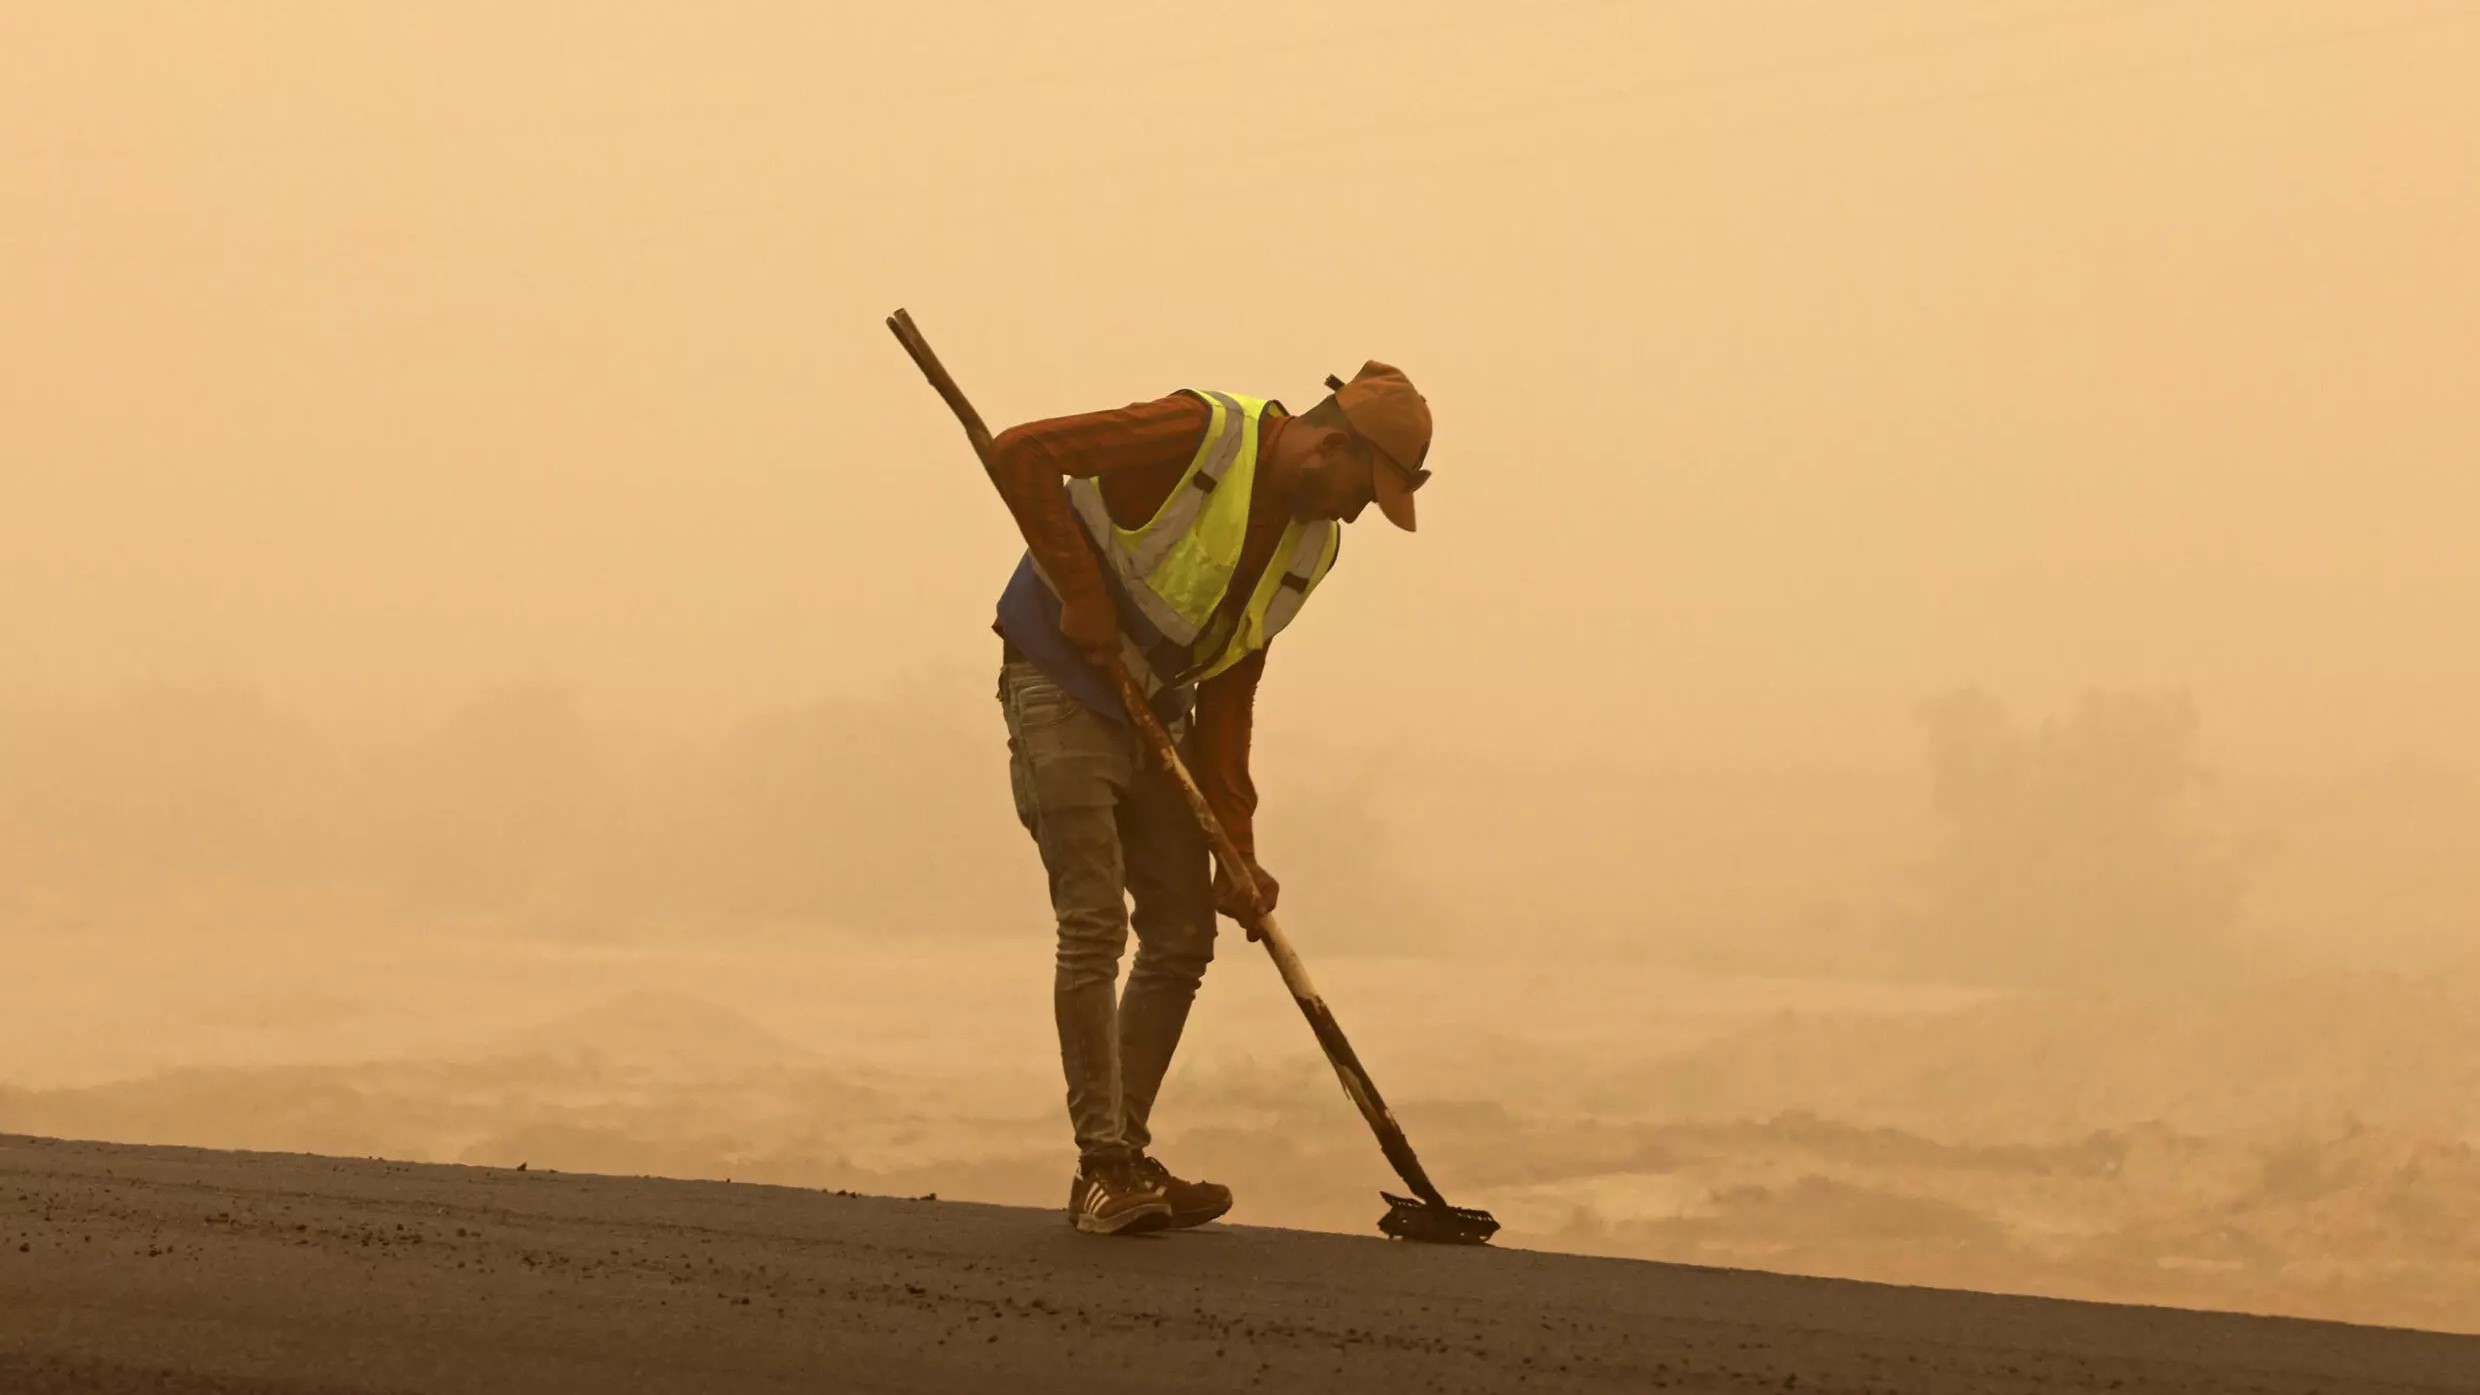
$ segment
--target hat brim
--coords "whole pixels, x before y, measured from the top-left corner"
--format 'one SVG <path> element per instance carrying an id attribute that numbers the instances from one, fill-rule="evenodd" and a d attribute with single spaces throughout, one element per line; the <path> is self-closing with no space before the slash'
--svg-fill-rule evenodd
<path id="1" fill-rule="evenodd" d="M 1375 499 L 1387 519 L 1402 531 L 1416 532 L 1416 514 L 1413 490 L 1407 482 L 1406 473 L 1381 452 L 1373 452 L 1372 471 Z"/>

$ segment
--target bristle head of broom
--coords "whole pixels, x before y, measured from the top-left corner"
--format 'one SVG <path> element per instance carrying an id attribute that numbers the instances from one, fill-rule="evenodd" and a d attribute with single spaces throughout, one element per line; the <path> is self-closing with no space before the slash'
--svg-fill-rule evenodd
<path id="1" fill-rule="evenodd" d="M 1499 1229 L 1499 1223 L 1485 1211 L 1444 1205 L 1381 1192 L 1390 1209 L 1377 1225 L 1388 1237 L 1423 1243 L 1477 1245 L 1486 1243 Z"/>

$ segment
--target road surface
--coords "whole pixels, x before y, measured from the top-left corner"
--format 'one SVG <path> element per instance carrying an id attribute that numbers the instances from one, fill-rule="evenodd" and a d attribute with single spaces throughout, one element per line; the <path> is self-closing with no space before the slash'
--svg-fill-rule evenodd
<path id="1" fill-rule="evenodd" d="M 1419 1248 L 1377 1239 L 1238 1227 L 1117 1241 L 1075 1235 L 1057 1213 L 772 1187 L 54 1141 L 0 1135 L 0 1391 L 284 1395 L 336 1392 L 734 1392 L 1535 1391 L 2062 1392 L 2067 1391 L 2480 1392 L 2480 1338 L 1893 1287 L 1498 1249 Z"/>

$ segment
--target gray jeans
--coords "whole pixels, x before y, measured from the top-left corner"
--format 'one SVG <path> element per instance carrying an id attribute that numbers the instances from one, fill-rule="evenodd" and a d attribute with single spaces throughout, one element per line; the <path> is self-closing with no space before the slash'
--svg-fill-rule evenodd
<path id="1" fill-rule="evenodd" d="M 1047 874 L 1058 934 L 1054 1002 L 1071 1121 L 1082 1158 L 1099 1161 L 1132 1155 L 1150 1145 L 1149 1114 L 1213 951 L 1216 926 L 1208 843 L 1170 777 L 1139 751 L 1136 732 L 1089 709 L 1028 660 L 1003 663 L 998 691 L 1009 733 L 1011 783 L 1018 816 L 1037 843 Z M 1139 944 L 1124 993 L 1118 991 L 1118 966 L 1132 925 Z"/>

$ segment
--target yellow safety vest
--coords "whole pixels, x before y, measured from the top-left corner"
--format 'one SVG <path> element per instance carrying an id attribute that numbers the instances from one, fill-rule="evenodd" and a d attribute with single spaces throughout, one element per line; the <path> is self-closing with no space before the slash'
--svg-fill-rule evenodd
<path id="1" fill-rule="evenodd" d="M 1184 475 L 1151 519 L 1137 529 L 1122 529 L 1111 517 L 1095 478 L 1077 478 L 1067 485 L 1072 507 L 1098 550 L 1122 620 L 1124 661 L 1149 695 L 1213 677 L 1263 648 L 1288 625 L 1333 565 L 1339 552 L 1341 528 L 1336 521 L 1289 522 L 1244 607 L 1224 607 L 1245 543 L 1265 399 L 1189 389 L 1210 408 L 1210 424 Z"/>

